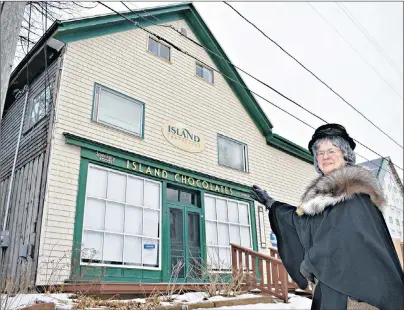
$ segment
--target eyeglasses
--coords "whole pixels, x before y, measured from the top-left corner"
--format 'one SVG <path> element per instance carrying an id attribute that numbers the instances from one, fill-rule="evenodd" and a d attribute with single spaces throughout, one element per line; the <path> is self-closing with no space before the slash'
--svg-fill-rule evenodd
<path id="1" fill-rule="evenodd" d="M 326 154 L 330 157 L 335 155 L 338 151 L 341 151 L 337 149 L 330 149 L 326 151 L 320 151 L 316 153 L 316 155 L 318 158 L 322 157 Z"/>

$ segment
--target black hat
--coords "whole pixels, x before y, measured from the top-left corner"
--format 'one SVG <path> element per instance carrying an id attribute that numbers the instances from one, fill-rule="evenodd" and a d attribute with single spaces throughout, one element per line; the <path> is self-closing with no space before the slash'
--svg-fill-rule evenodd
<path id="1" fill-rule="evenodd" d="M 311 154 L 313 155 L 312 147 L 316 141 L 322 138 L 330 137 L 334 136 L 338 136 L 342 138 L 349 143 L 350 146 L 352 150 L 354 150 L 356 146 L 356 145 L 353 139 L 349 136 L 344 127 L 338 124 L 326 124 L 317 128 L 314 133 L 308 145 L 308 148 Z"/>

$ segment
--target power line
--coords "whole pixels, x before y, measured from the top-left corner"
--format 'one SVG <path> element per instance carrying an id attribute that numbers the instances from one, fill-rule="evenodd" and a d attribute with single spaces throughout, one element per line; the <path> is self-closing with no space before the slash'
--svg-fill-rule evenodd
<path id="1" fill-rule="evenodd" d="M 392 68 L 396 71 L 401 79 L 403 79 L 403 73 L 399 68 L 398 66 L 391 58 L 380 46 L 374 38 L 370 35 L 366 29 L 354 16 L 348 9 L 346 6 L 341 3 L 335 2 L 344 13 L 354 24 L 366 37 L 368 40 L 389 63 Z"/>
<path id="2" fill-rule="evenodd" d="M 358 54 L 361 58 L 388 86 L 402 99 L 404 99 L 400 93 L 387 81 L 371 63 L 365 59 L 365 58 L 348 40 L 330 23 L 313 5 L 308 2 L 307 3 L 330 27 L 331 28 L 346 42 L 348 46 Z"/>
<path id="3" fill-rule="evenodd" d="M 403 149 L 403 146 L 401 145 L 395 140 L 391 137 L 379 127 L 375 124 L 362 113 L 346 100 L 332 88 L 326 83 L 322 80 L 310 70 L 302 64 L 302 63 L 289 53 L 276 42 L 267 35 L 259 28 L 245 17 L 238 11 L 235 8 L 225 1 L 222 1 L 231 8 L 240 16 L 246 21 L 250 24 L 262 34 L 269 40 L 277 46 L 285 53 L 294 60 L 302 67 L 319 81 L 336 95 L 347 104 L 364 118 L 375 127 L 392 141 Z M 402 98 L 403 98 L 400 94 L 396 93 Z M 307 4 L 311 5 L 310 3 Z"/>
<path id="4" fill-rule="evenodd" d="M 280 110 L 313 129 L 317 129 L 289 112 L 278 106 L 272 102 L 260 95 L 249 89 L 244 85 L 230 77 L 224 74 L 218 70 L 210 66 L 203 61 L 190 54 L 166 39 L 157 34 L 150 31 L 141 26 L 139 22 L 136 22 L 128 18 L 124 15 L 111 8 L 105 4 L 97 0 L 97 2 L 119 15 L 150 35 L 151 35 L 171 46 L 176 50 L 190 57 L 204 65 L 210 68 L 217 73 L 239 85 L 260 98 L 274 106 Z M 139 16 L 141 16 L 133 11 L 125 4 L 121 1 L 122 4 L 126 7 L 133 13 Z M 360 154 L 356 153 L 358 155 L 368 161 L 371 161 Z M 385 157 L 381 155 L 374 151 L 373 152 L 384 159 Z M 397 168 L 403 170 L 401 167 L 397 166 Z M 141 17 L 148 21 L 151 21 L 143 17 Z M 380 167 L 375 164 L 375 166 Z"/>

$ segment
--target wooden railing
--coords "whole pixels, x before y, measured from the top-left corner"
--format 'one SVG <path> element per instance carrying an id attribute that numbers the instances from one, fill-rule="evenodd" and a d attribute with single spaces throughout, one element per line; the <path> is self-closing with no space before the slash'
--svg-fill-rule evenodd
<path id="1" fill-rule="evenodd" d="M 285 303 L 288 302 L 288 275 L 284 266 L 279 258 L 269 256 L 235 244 L 231 244 L 232 260 L 232 270 L 233 278 L 237 278 L 242 272 L 246 286 L 252 289 L 259 289 L 262 293 L 274 296 L 284 301 Z"/>
<path id="2" fill-rule="evenodd" d="M 288 290 L 292 290 L 299 289 L 299 288 L 296 282 L 295 283 L 289 275 L 288 276 Z M 278 251 L 278 249 L 273 247 L 269 247 L 270 256 L 274 258 L 280 259 Z M 303 291 L 309 294 L 313 293 L 309 283 L 309 287 L 305 290 Z"/>

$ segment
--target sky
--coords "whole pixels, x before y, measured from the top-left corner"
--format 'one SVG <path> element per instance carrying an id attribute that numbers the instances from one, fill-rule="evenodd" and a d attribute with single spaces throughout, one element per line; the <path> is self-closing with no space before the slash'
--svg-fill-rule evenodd
<path id="1" fill-rule="evenodd" d="M 229 2 L 239 11 L 332 88 L 347 101 L 401 145 L 403 144 L 403 2 L 393 2 Z M 388 138 L 270 41 L 222 2 L 193 2 L 196 8 L 227 55 L 232 63 L 248 72 L 327 121 L 342 124 L 352 137 L 384 156 L 390 156 L 396 165 L 403 167 L 403 149 Z M 274 107 L 260 98 L 256 98 L 272 123 L 274 132 L 305 148 L 314 130 Z M 316 128 L 324 123 L 296 106 L 271 90 L 242 73 L 240 73 L 249 88 Z M 169 4 L 174 2 L 126 2 L 132 9 L 150 7 Z M 356 152 L 369 160 L 375 159 L 379 156 L 357 144 Z M 83 12 L 83 16 L 111 13 L 107 8 L 99 5 L 92 10 Z M 120 2 L 104 2 L 109 6 L 119 11 L 127 10 Z M 357 163 L 367 161 L 357 155 Z M 403 180 L 403 171 L 397 168 L 399 175 Z"/>

